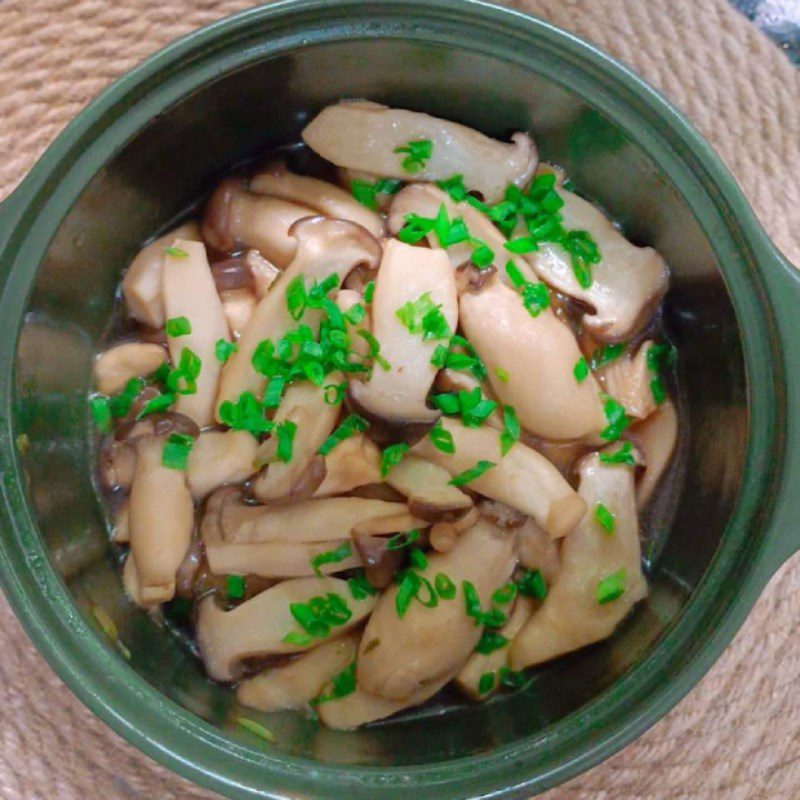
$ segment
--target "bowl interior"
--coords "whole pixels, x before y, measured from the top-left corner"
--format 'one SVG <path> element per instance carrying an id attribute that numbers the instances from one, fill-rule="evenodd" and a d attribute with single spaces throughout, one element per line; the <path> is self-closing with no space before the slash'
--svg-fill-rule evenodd
<path id="1" fill-rule="evenodd" d="M 16 424 L 32 441 L 25 460 L 31 504 L 53 564 L 84 614 L 99 605 L 112 617 L 132 657 L 129 666 L 170 699 L 242 741 L 250 741 L 230 720 L 236 712 L 231 692 L 206 681 L 199 663 L 167 632 L 125 599 L 107 540 L 106 526 L 91 483 L 91 454 L 85 398 L 91 383 L 91 363 L 112 312 L 120 273 L 143 242 L 185 212 L 231 167 L 297 138 L 305 121 L 324 105 L 341 97 L 362 97 L 454 119 L 501 138 L 516 130 L 533 131 L 542 157 L 564 166 L 578 189 L 605 207 L 635 243 L 655 246 L 671 264 L 672 280 L 664 321 L 680 353 L 683 440 L 680 459 L 668 478 L 674 490 L 648 517 L 655 535 L 648 551 L 652 592 L 612 640 L 535 671 L 526 690 L 479 705 L 439 701 L 395 721 L 354 733 L 329 732 L 295 715 L 249 715 L 275 732 L 277 750 L 334 764 L 430 764 L 489 750 L 543 730 L 589 701 L 643 657 L 679 613 L 716 552 L 737 496 L 747 440 L 746 383 L 737 321 L 709 241 L 682 195 L 632 134 L 601 114 L 589 100 L 515 62 L 446 44 L 365 38 L 306 46 L 278 57 L 263 59 L 212 81 L 147 124 L 96 173 L 57 230 L 38 273 L 18 349 Z"/>

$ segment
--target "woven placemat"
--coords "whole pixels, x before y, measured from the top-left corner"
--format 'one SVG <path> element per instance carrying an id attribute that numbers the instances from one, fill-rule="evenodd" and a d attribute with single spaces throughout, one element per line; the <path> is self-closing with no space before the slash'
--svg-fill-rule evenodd
<path id="1" fill-rule="evenodd" d="M 683 109 L 712 143 L 741 184 L 766 229 L 789 258 L 800 265 L 800 76 L 781 52 L 723 0 L 517 0 L 510 5 L 537 14 L 594 42 L 630 65 Z M 672 713 L 628 748 L 599 767 L 544 796 L 548 800 L 795 800 L 800 797 L 800 564 L 796 557 L 774 578 L 735 641 L 708 676 Z M 173 38 L 254 3 L 243 0 L 0 0 L 0 197 L 8 194 L 66 122 L 110 81 Z M 193 787 L 135 751 L 82 707 L 33 649 L 4 601 L 0 600 L 0 793 L 2 800 L 79 800 L 89 797 L 153 800 L 207 800 L 215 795 Z"/>

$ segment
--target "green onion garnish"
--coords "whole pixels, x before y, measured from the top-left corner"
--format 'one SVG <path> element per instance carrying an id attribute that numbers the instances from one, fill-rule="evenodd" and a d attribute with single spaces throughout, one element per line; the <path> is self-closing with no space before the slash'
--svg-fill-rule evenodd
<path id="1" fill-rule="evenodd" d="M 526 570 L 520 580 L 517 581 L 517 587 L 520 594 L 540 600 L 544 600 L 548 593 L 547 584 L 540 570 L 536 569 L 534 570 Z"/>
<path id="2" fill-rule="evenodd" d="M 366 430 L 369 425 L 367 421 L 358 415 L 354 414 L 350 414 L 343 421 L 323 443 L 317 451 L 320 455 L 326 455 L 332 451 L 336 446 L 346 439 L 350 437 Z"/>
<path id="3" fill-rule="evenodd" d="M 140 420 L 152 413 L 158 413 L 166 411 L 175 403 L 176 399 L 174 394 L 169 393 L 165 394 L 160 394 L 148 401 L 137 414 L 136 419 Z"/>
<path id="4" fill-rule="evenodd" d="M 274 423 L 265 417 L 263 407 L 251 392 L 246 391 L 241 394 L 236 402 L 226 401 L 221 404 L 219 410 L 220 421 L 235 430 L 248 430 L 255 438 L 274 429 Z"/>
<path id="5" fill-rule="evenodd" d="M 597 370 L 617 359 L 625 350 L 626 344 L 610 344 L 598 348 L 593 352 L 590 361 L 591 370 Z"/>
<path id="6" fill-rule="evenodd" d="M 494 371 L 496 376 L 498 380 L 504 383 L 508 383 L 510 379 L 510 374 L 504 369 L 500 367 L 496 367 Z"/>
<path id="7" fill-rule="evenodd" d="M 375 286 L 374 280 L 371 280 L 366 284 L 363 297 L 366 304 L 372 304 L 374 296 Z"/>
<path id="8" fill-rule="evenodd" d="M 521 428 L 514 408 L 509 405 L 503 405 L 504 419 L 504 428 L 500 435 L 501 455 L 505 456 L 511 448 L 519 439 L 521 435 Z"/>
<path id="9" fill-rule="evenodd" d="M 426 166 L 427 160 L 431 158 L 433 150 L 433 142 L 427 139 L 411 140 L 407 144 L 394 148 L 395 153 L 405 154 L 405 158 L 401 162 L 402 169 L 407 172 L 412 174 L 421 171 Z"/>
<path id="10" fill-rule="evenodd" d="M 380 471 L 381 477 L 386 478 L 393 467 L 397 465 L 407 454 L 410 448 L 407 443 L 398 443 L 389 446 L 383 449 L 380 466 Z"/>
<path id="11" fill-rule="evenodd" d="M 515 599 L 517 592 L 517 586 L 512 582 L 508 582 L 496 590 L 495 591 L 492 596 L 492 602 L 498 605 L 504 605 L 509 603 Z"/>
<path id="12" fill-rule="evenodd" d="M 358 202 L 374 211 L 378 211 L 377 195 L 382 194 L 394 194 L 398 192 L 402 184 L 401 180 L 385 178 L 381 178 L 373 183 L 359 179 L 353 179 L 351 182 L 351 192 L 353 196 Z"/>
<path id="13" fill-rule="evenodd" d="M 341 672 L 336 675 L 331 682 L 331 690 L 312 699 L 309 703 L 313 706 L 317 706 L 322 703 L 327 702 L 345 697 L 354 692 L 356 688 L 356 663 L 353 662 Z"/>
<path id="14" fill-rule="evenodd" d="M 513 239 L 506 242 L 505 241 L 504 248 L 508 251 L 515 254 L 526 254 L 538 250 L 537 242 L 531 236 Z"/>
<path id="15" fill-rule="evenodd" d="M 603 605 L 618 599 L 624 594 L 626 586 L 626 571 L 622 569 L 617 572 L 610 575 L 602 579 L 597 585 L 595 595 L 598 604 Z"/>
<path id="16" fill-rule="evenodd" d="M 191 322 L 188 318 L 184 316 L 172 318 L 166 321 L 165 329 L 166 333 L 169 337 L 178 337 L 190 334 L 192 330 Z"/>
<path id="17" fill-rule="evenodd" d="M 489 247 L 487 243 L 477 238 L 470 238 L 470 242 L 475 248 L 470 257 L 471 262 L 479 269 L 484 269 L 492 264 L 495 259 L 495 252 Z"/>
<path id="18" fill-rule="evenodd" d="M 491 671 L 481 674 L 478 685 L 478 692 L 483 695 L 488 693 L 494 689 L 495 683 L 495 672 Z"/>
<path id="19" fill-rule="evenodd" d="M 310 562 L 314 572 L 318 577 L 322 577 L 321 566 L 325 564 L 330 564 L 342 562 L 351 556 L 352 552 L 350 542 L 345 542 L 337 548 L 320 553 L 312 557 Z"/>
<path id="20" fill-rule="evenodd" d="M 437 594 L 443 599 L 448 600 L 455 598 L 457 590 L 455 583 L 445 574 L 440 572 L 435 575 L 434 583 Z"/>
<path id="21" fill-rule="evenodd" d="M 177 247 L 172 246 L 164 248 L 163 252 L 167 255 L 177 258 L 188 258 L 188 253 L 184 250 Z"/>
<path id="22" fill-rule="evenodd" d="M 173 433 L 169 437 L 164 445 L 162 453 L 162 463 L 165 467 L 176 470 L 185 470 L 187 466 L 188 457 L 194 443 L 193 437 L 185 434 Z"/>
<path id="23" fill-rule="evenodd" d="M 607 453 L 603 452 L 599 454 L 599 460 L 603 463 L 613 465 L 620 465 L 635 466 L 636 462 L 633 452 L 633 448 L 631 442 L 623 442 L 620 449 L 613 453 Z"/>
<path id="24" fill-rule="evenodd" d="M 221 363 L 225 363 L 230 357 L 234 353 L 238 351 L 238 346 L 235 342 L 230 342 L 224 339 L 219 339 L 215 344 L 215 355 L 217 360 Z"/>
<path id="25" fill-rule="evenodd" d="M 271 743 L 275 741 L 274 735 L 265 727 L 249 719 L 242 717 L 236 717 L 236 723 L 253 734 L 266 741 Z"/>
<path id="26" fill-rule="evenodd" d="M 234 600 L 242 599 L 245 595 L 246 585 L 245 578 L 237 575 L 228 575 L 226 581 L 226 593 L 228 598 Z"/>
<path id="27" fill-rule="evenodd" d="M 602 395 L 604 411 L 608 424 L 600 433 L 600 437 L 609 441 L 616 441 L 631 422 L 631 420 L 626 413 L 625 407 L 609 395 Z"/>
<path id="28" fill-rule="evenodd" d="M 581 357 L 575 364 L 573 368 L 573 374 L 577 383 L 581 383 L 589 376 L 589 366 L 585 358 Z"/>
<path id="29" fill-rule="evenodd" d="M 408 531 L 395 534 L 387 540 L 387 550 L 400 550 L 413 544 L 419 540 L 420 536 L 420 531 L 417 529 L 413 529 Z"/>
<path id="30" fill-rule="evenodd" d="M 439 450 L 444 453 L 451 454 L 455 452 L 455 448 L 453 438 L 450 432 L 443 428 L 441 422 L 437 422 L 429 431 L 429 437 L 433 445 Z"/>
<path id="31" fill-rule="evenodd" d="M 351 595 L 355 601 L 365 600 L 367 596 L 373 596 L 379 593 L 379 590 L 374 587 L 365 576 L 364 570 L 358 570 L 353 577 L 348 579 L 348 585 Z"/>
<path id="32" fill-rule="evenodd" d="M 496 463 L 486 460 L 479 460 L 476 465 L 460 473 L 452 478 L 449 482 L 450 485 L 457 486 L 462 486 L 475 480 L 483 475 L 490 469 L 496 466 Z"/>
<path id="33" fill-rule="evenodd" d="M 275 433 L 277 437 L 276 460 L 286 463 L 291 462 L 293 455 L 293 443 L 297 428 L 296 423 L 290 420 L 286 420 L 276 426 Z"/>
<path id="34" fill-rule="evenodd" d="M 613 534 L 615 527 L 615 517 L 611 511 L 601 502 L 598 502 L 595 507 L 594 515 L 595 519 L 607 534 Z"/>
<path id="35" fill-rule="evenodd" d="M 343 401 L 348 383 L 345 381 L 338 384 L 329 384 L 324 387 L 324 402 L 328 405 L 340 405 Z"/>
<path id="36" fill-rule="evenodd" d="M 287 308 L 292 319 L 298 321 L 303 315 L 308 303 L 308 297 L 304 280 L 302 275 L 298 275 L 288 285 L 285 292 Z"/>
<path id="37" fill-rule="evenodd" d="M 91 415 L 95 425 L 101 433 L 107 433 L 111 431 L 112 425 L 112 418 L 109 398 L 98 395 L 91 398 L 89 402 Z"/>
<path id="38" fill-rule="evenodd" d="M 462 591 L 464 598 L 466 615 L 474 619 L 476 627 L 482 623 L 484 617 L 479 595 L 475 586 L 471 581 L 462 581 Z"/>
<path id="39" fill-rule="evenodd" d="M 414 568 L 422 570 L 426 569 L 428 565 L 428 561 L 424 552 L 418 548 L 413 548 L 409 554 L 409 560 Z"/>
<path id="40" fill-rule="evenodd" d="M 508 645 L 509 641 L 505 636 L 495 631 L 484 631 L 475 649 L 479 653 L 487 655 Z"/>

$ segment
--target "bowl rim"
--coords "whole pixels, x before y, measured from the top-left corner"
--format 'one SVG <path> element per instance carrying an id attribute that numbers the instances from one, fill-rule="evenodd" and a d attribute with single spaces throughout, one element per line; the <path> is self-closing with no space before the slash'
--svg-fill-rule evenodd
<path id="1" fill-rule="evenodd" d="M 120 78 L 79 114 L 48 149 L 3 209 L 7 227 L 0 235 L 0 303 L 5 312 L 0 319 L 0 375 L 0 459 L 3 537 L 0 541 L 0 583 L 30 638 L 72 691 L 109 726 L 146 754 L 199 784 L 234 798 L 332 797 L 399 798 L 411 788 L 432 798 L 529 797 L 591 767 L 631 741 L 676 704 L 709 668 L 736 632 L 776 565 L 767 558 L 766 524 L 773 508 L 766 496 L 778 483 L 785 401 L 780 395 L 779 337 L 759 269 L 773 257 L 770 245 L 731 175 L 701 136 L 672 105 L 628 69 L 588 43 L 541 20 L 476 0 L 342 0 L 284 0 L 228 17 L 177 40 Z M 278 753 L 261 752 L 231 739 L 165 697 L 120 660 L 87 623 L 50 564 L 25 498 L 10 403 L 14 395 L 13 365 L 19 327 L 36 268 L 49 240 L 41 231 L 54 231 L 89 177 L 154 116 L 225 70 L 307 46 L 364 36 L 368 16 L 370 37 L 402 38 L 463 47 L 535 68 L 532 54 L 524 50 L 532 41 L 565 69 L 559 81 L 623 127 L 679 186 L 718 256 L 740 324 L 747 375 L 751 436 L 744 470 L 755 479 L 744 484 L 722 546 L 675 623 L 644 658 L 590 702 L 541 733 L 488 753 L 431 765 L 394 767 L 332 766 Z M 742 576 L 734 591 L 722 584 L 721 576 L 737 568 Z M 704 624 L 709 632 L 696 640 L 695 631 Z M 36 238 L 29 235 L 34 221 L 41 224 Z"/>

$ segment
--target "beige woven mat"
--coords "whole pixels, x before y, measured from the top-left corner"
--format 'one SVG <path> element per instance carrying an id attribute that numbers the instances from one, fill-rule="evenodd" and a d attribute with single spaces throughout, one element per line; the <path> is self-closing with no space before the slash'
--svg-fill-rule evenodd
<path id="1" fill-rule="evenodd" d="M 800 265 L 800 75 L 783 55 L 723 0 L 517 0 L 510 4 L 537 14 L 592 41 L 629 64 L 681 107 L 706 135 L 738 179 L 767 230 L 790 259 Z M 709 675 L 669 716 L 616 757 L 544 797 L 550 800 L 797 800 L 800 796 L 800 561 L 796 557 L 772 582 L 736 640 Z M 0 197 L 8 194 L 67 121 L 110 81 L 176 36 L 254 3 L 243 0 L 0 0 Z M 78 703 L 29 644 L 4 601 L 0 600 L 0 792 L 2 800 L 82 800 L 88 796 L 119 800 L 207 800 L 212 797 L 152 763 L 111 732 Z"/>

